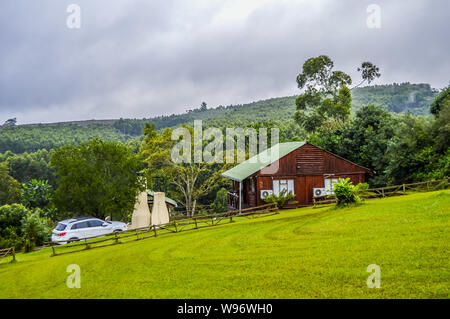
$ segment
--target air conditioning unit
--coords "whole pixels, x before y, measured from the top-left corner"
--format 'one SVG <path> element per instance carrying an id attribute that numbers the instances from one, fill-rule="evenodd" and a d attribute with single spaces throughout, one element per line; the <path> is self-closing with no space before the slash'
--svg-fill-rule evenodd
<path id="1" fill-rule="evenodd" d="M 273 194 L 273 190 L 261 190 L 261 199 L 263 199 L 267 197 L 268 196 Z"/>
<path id="2" fill-rule="evenodd" d="M 328 195 L 329 193 L 329 191 L 325 188 L 313 188 L 313 197 L 323 197 Z"/>

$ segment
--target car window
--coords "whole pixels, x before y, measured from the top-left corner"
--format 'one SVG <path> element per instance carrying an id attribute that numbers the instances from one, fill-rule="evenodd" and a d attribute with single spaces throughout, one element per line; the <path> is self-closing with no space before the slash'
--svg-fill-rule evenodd
<path id="1" fill-rule="evenodd" d="M 59 231 L 63 231 L 65 229 L 67 225 L 62 223 L 58 223 L 58 224 L 55 229 L 55 230 Z"/>
<path id="2" fill-rule="evenodd" d="M 99 220 L 90 220 L 92 221 L 88 221 L 89 225 L 89 227 L 99 227 L 103 225 L 103 222 Z"/>
<path id="3" fill-rule="evenodd" d="M 86 221 L 82 222 L 80 222 L 73 225 L 72 225 L 71 229 L 73 230 L 74 229 L 78 229 L 87 228 L 88 226 L 88 222 Z"/>

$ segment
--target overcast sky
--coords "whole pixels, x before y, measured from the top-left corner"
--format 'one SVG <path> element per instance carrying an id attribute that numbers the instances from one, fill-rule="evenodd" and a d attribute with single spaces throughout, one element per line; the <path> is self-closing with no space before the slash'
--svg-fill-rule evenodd
<path id="1" fill-rule="evenodd" d="M 388 0 L 384 1 L 344 0 L 271 0 L 202 0 L 177 1 L 119 0 L 1 0 L 0 6 L 0 122 L 17 116 L 19 124 L 28 123 L 91 119 L 138 118 L 177 113 L 199 106 L 205 100 L 209 107 L 250 102 L 273 97 L 297 94 L 295 79 L 306 58 L 326 54 L 335 62 L 335 68 L 351 74 L 355 83 L 360 81 L 356 69 L 361 62 L 368 60 L 380 66 L 382 76 L 375 84 L 398 82 L 429 83 L 437 89 L 450 84 L 450 0 Z M 79 29 L 67 28 L 67 7 L 73 2 L 81 7 L 81 25 Z M 367 6 L 373 3 L 378 4 L 381 10 L 381 28 L 367 28 Z"/>

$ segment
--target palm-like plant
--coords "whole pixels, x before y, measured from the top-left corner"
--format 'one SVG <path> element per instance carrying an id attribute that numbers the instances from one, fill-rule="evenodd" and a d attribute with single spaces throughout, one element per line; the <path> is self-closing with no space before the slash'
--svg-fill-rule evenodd
<path id="1" fill-rule="evenodd" d="M 264 201 L 268 203 L 274 203 L 276 204 L 278 208 L 282 208 L 288 204 L 295 204 L 299 201 L 295 201 L 291 200 L 293 199 L 296 197 L 295 196 L 290 190 L 288 194 L 287 189 L 283 189 L 278 196 L 274 194 L 272 194 L 263 199 L 265 200 Z"/>

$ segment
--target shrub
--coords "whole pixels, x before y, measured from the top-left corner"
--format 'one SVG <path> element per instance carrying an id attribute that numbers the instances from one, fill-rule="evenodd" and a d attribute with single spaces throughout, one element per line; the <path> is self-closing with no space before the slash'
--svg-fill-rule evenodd
<path id="1" fill-rule="evenodd" d="M 2 162 L 0 165 L 0 205 L 10 204 L 18 202 L 20 198 L 21 190 L 20 183 L 9 175 L 9 167 L 7 162 Z"/>
<path id="2" fill-rule="evenodd" d="M 366 193 L 369 186 L 367 183 L 361 183 L 355 186 L 353 184 L 349 178 L 344 179 L 340 178 L 337 184 L 336 182 L 333 187 L 334 195 L 337 199 L 337 206 L 346 206 L 353 203 L 360 203 L 362 200 L 362 196 Z"/>
<path id="3" fill-rule="evenodd" d="M 0 207 L 0 248 L 14 247 L 18 250 L 24 247 L 26 252 L 30 251 L 37 245 L 41 245 L 47 240 L 48 240 L 51 233 L 49 220 L 40 216 L 41 211 L 38 209 L 33 212 L 29 210 L 24 206 L 20 204 L 14 204 L 10 205 L 5 205 Z"/>
<path id="4" fill-rule="evenodd" d="M 25 252 L 30 252 L 36 245 L 41 245 L 48 240 L 50 235 L 51 231 L 48 220 L 40 217 L 41 209 L 37 209 L 33 212 L 29 211 L 26 215 L 21 222 L 22 224 L 21 229 L 23 236 L 22 240 L 23 242 L 23 247 Z"/>
<path id="5" fill-rule="evenodd" d="M 282 208 L 288 204 L 288 203 L 293 204 L 295 204 L 299 201 L 293 201 L 291 200 L 295 198 L 295 195 L 291 192 L 288 193 L 286 189 L 283 189 L 278 196 L 274 194 L 268 196 L 263 200 L 267 203 L 274 203 L 276 204 L 278 208 Z"/>
<path id="6" fill-rule="evenodd" d="M 20 249 L 22 245 L 21 242 L 21 221 L 26 215 L 28 211 L 23 205 L 17 204 L 10 205 L 5 205 L 0 207 L 0 249 L 14 246 L 16 249 Z"/>
<path id="7" fill-rule="evenodd" d="M 212 205 L 211 206 L 215 212 L 225 212 L 227 209 L 227 191 L 225 188 L 221 188 L 216 194 L 216 197 Z"/>

